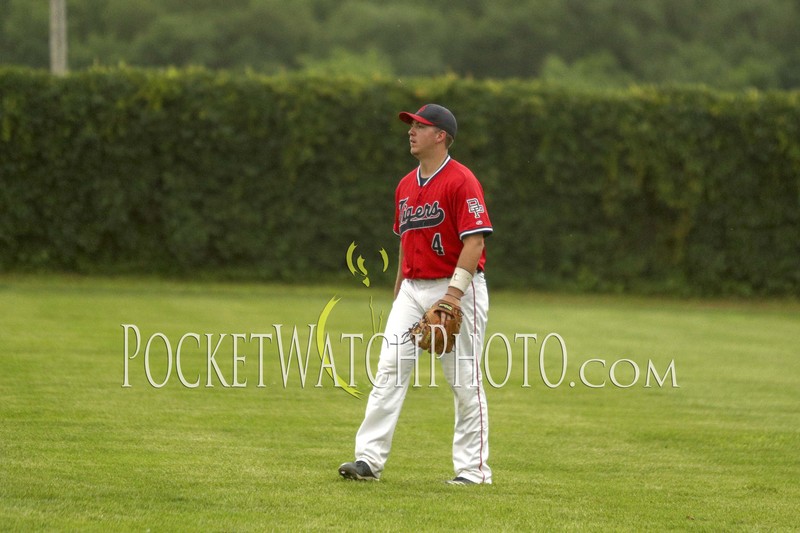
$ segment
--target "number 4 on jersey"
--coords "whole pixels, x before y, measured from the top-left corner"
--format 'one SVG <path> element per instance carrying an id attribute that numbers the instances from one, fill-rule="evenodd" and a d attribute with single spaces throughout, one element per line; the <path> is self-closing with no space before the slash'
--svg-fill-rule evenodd
<path id="1" fill-rule="evenodd" d="M 431 245 L 431 247 L 438 255 L 442 256 L 446 255 L 442 244 L 441 237 L 441 233 L 436 233 L 433 238 Z"/>

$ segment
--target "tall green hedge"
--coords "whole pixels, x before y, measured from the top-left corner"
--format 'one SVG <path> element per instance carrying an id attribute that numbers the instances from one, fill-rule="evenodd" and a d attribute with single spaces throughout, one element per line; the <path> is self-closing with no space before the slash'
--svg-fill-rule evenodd
<path id="1" fill-rule="evenodd" d="M 343 257 L 354 240 L 368 263 L 378 265 L 380 247 L 396 259 L 397 239 L 391 232 L 393 191 L 398 179 L 416 165 L 407 148 L 405 127 L 395 114 L 434 100 L 451 108 L 459 119 L 459 135 L 451 154 L 472 168 L 484 185 L 496 232 L 489 241 L 487 274 L 495 286 L 697 294 L 800 295 L 800 93 L 718 93 L 703 89 L 632 88 L 622 92 L 578 92 L 526 82 L 483 82 L 452 78 L 414 81 L 243 75 L 194 70 L 145 71 L 125 68 L 79 72 L 59 79 L 41 71 L 0 69 L 0 268 L 5 271 L 45 270 L 90 273 L 151 273 L 297 281 L 348 274 Z"/>

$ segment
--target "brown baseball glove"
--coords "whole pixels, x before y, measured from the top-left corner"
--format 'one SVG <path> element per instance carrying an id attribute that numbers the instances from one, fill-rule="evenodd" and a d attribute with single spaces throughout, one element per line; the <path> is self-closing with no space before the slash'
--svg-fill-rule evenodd
<path id="1" fill-rule="evenodd" d="M 453 351 L 456 341 L 456 336 L 460 331 L 462 320 L 462 312 L 460 306 L 441 299 L 427 310 L 420 320 L 411 327 L 408 332 L 413 343 L 423 349 L 432 353 L 441 354 Z M 448 316 L 444 324 L 439 314 Z"/>

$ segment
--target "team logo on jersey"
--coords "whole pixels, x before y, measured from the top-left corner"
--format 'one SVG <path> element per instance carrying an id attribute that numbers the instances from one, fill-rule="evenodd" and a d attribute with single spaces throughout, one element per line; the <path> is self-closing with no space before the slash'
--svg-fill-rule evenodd
<path id="1" fill-rule="evenodd" d="M 408 197 L 399 201 L 399 233 L 402 235 L 406 230 L 434 227 L 442 223 L 445 218 L 445 214 L 444 210 L 440 208 L 438 200 L 433 203 L 415 207 L 407 205 Z"/>
<path id="2" fill-rule="evenodd" d="M 483 206 L 477 198 L 472 198 L 467 200 L 468 210 L 469 212 L 473 213 L 476 219 L 479 219 L 481 214 L 485 212 L 485 210 Z"/>

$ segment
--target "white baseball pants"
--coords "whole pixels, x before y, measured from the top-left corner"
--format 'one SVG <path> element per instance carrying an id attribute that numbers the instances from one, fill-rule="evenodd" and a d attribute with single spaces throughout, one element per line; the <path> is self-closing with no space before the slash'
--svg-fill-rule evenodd
<path id="1" fill-rule="evenodd" d="M 367 462 L 375 475 L 379 478 L 388 458 L 394 432 L 408 387 L 418 350 L 408 339 L 407 330 L 431 306 L 446 293 L 449 279 L 432 280 L 405 279 L 388 317 L 374 386 L 369 396 L 365 417 L 356 435 L 355 458 Z M 454 394 L 455 422 L 453 445 L 453 462 L 456 477 L 463 477 L 477 483 L 491 483 L 492 477 L 487 461 L 489 453 L 487 405 L 480 368 L 480 361 L 487 319 L 489 300 L 484 274 L 478 272 L 462 299 L 463 323 L 455 351 L 445 354 L 439 358 L 443 372 Z"/>

